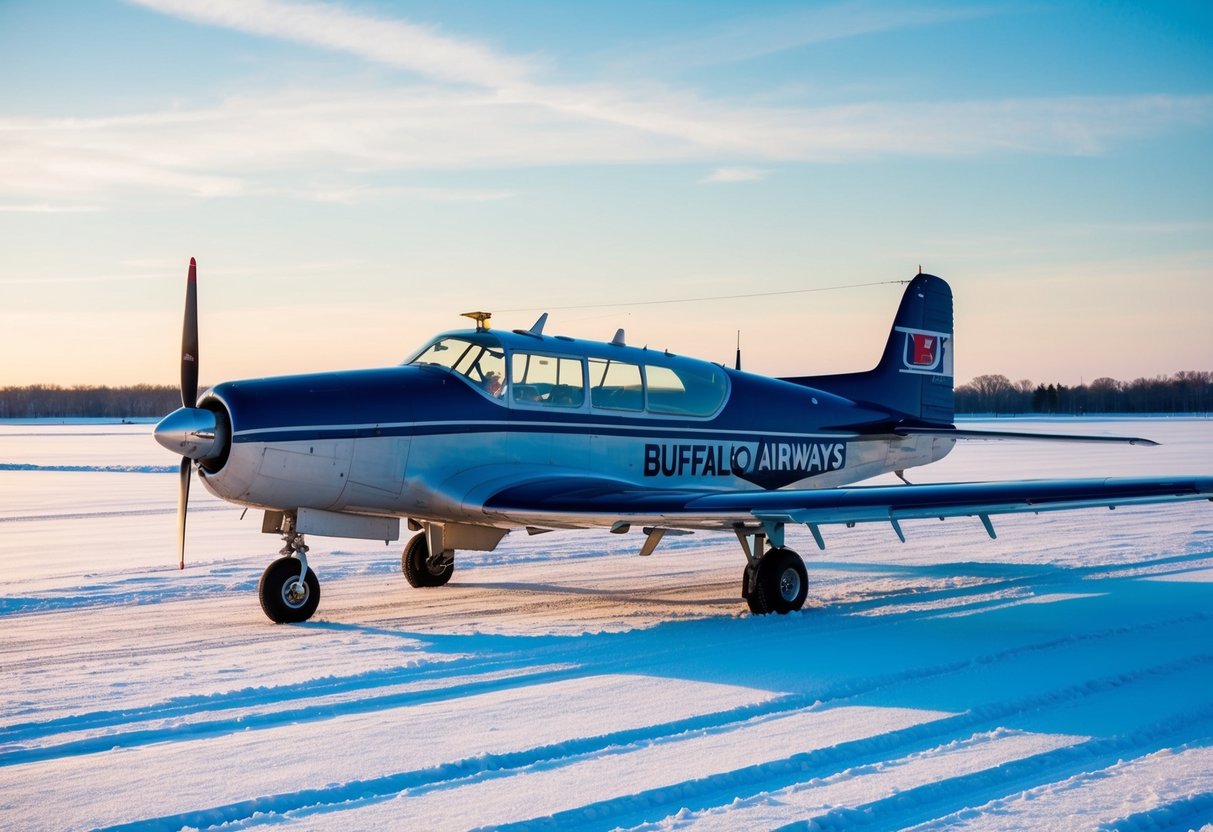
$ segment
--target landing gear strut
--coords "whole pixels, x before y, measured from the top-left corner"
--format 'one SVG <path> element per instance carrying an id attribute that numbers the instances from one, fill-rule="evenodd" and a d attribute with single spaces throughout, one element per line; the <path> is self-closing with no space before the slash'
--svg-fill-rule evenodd
<path id="1" fill-rule="evenodd" d="M 402 553 L 401 564 L 403 573 L 410 585 L 417 588 L 444 586 L 453 575 L 454 563 L 453 552 L 440 552 L 435 556 L 431 556 L 426 534 L 423 530 L 411 538 Z"/>
<path id="2" fill-rule="evenodd" d="M 807 596 L 807 573 L 802 558 L 794 551 L 780 545 L 765 551 L 767 537 L 762 533 L 747 535 L 744 530 L 738 529 L 737 534 L 749 562 L 743 574 L 742 594 L 754 614 L 787 613 L 802 609 Z"/>
<path id="3" fill-rule="evenodd" d="M 306 555 L 308 550 L 302 535 L 295 532 L 292 523 L 283 534 L 285 545 L 280 552 L 280 556 L 265 569 L 258 585 L 258 593 L 262 609 L 270 620 L 276 623 L 299 623 L 307 620 L 314 614 L 320 599 L 320 585 L 315 573 L 308 568 Z"/>

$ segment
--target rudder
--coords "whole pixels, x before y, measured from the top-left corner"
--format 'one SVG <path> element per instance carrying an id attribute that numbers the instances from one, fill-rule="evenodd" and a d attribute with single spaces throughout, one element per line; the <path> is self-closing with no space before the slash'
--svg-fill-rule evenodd
<path id="1" fill-rule="evenodd" d="M 894 413 L 906 419 L 927 424 L 951 424 L 954 416 L 953 375 L 954 343 L 953 301 L 949 284 L 937 276 L 920 273 L 910 282 L 904 293 L 880 361 L 874 369 L 867 372 L 786 378 L 791 382 L 819 389 Z"/>

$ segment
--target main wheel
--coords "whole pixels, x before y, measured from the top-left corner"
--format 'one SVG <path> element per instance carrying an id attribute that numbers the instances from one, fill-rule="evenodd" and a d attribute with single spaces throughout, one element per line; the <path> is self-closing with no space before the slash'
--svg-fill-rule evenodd
<path id="1" fill-rule="evenodd" d="M 772 612 L 783 614 L 801 609 L 807 596 L 807 572 L 800 556 L 789 548 L 772 549 L 760 561 L 747 600 L 751 611 L 757 614 L 767 614 Z"/>
<path id="2" fill-rule="evenodd" d="M 301 561 L 292 557 L 282 557 L 270 563 L 261 576 L 258 587 L 258 592 L 261 605 L 268 618 L 276 623 L 296 623 L 308 620 L 316 610 L 320 599 L 320 588 L 318 578 L 310 568 L 301 584 L 298 579 L 301 569 Z"/>
<path id="3" fill-rule="evenodd" d="M 454 564 L 453 560 L 440 564 L 434 564 L 430 561 L 428 543 L 424 532 L 420 532 L 410 540 L 403 551 L 401 560 L 402 570 L 409 584 L 418 588 L 443 586 L 448 582 L 453 574 Z"/>

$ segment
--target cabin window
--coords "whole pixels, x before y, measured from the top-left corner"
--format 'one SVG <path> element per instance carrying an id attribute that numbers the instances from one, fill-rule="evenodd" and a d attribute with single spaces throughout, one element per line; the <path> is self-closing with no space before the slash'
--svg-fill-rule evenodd
<path id="1" fill-rule="evenodd" d="M 696 362 L 669 366 L 645 365 L 645 373 L 647 384 L 647 408 L 650 412 L 662 414 L 696 416 L 710 416 L 718 410 L 727 395 L 727 383 L 725 373 L 718 367 L 711 364 Z"/>
<path id="2" fill-rule="evenodd" d="M 546 355 L 535 353 L 514 352 L 511 361 L 511 388 L 514 401 L 526 405 L 532 405 L 573 408 L 579 407 L 584 403 L 585 391 L 584 365 L 580 359 Z"/>
<path id="3" fill-rule="evenodd" d="M 439 338 L 406 363 L 416 365 L 432 365 L 445 367 L 462 376 L 479 389 L 493 398 L 502 398 L 506 391 L 506 383 L 504 351 L 495 343 L 478 343 L 455 337 Z"/>
<path id="4" fill-rule="evenodd" d="M 606 359 L 598 359 L 590 358 L 589 365 L 591 392 L 591 402 L 594 407 L 623 410 L 640 411 L 644 409 L 644 396 L 640 365 Z"/>

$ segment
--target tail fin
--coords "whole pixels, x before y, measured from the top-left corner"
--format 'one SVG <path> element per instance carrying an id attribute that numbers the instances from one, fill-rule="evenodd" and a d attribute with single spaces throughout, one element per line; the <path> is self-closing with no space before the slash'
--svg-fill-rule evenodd
<path id="1" fill-rule="evenodd" d="M 881 359 L 876 368 L 867 372 L 784 379 L 791 382 L 815 388 L 884 410 L 920 423 L 951 424 L 954 416 L 953 381 L 953 305 L 950 287 L 940 277 L 919 273 L 906 288 Z"/>

